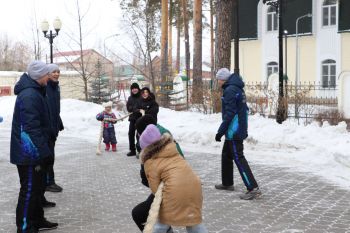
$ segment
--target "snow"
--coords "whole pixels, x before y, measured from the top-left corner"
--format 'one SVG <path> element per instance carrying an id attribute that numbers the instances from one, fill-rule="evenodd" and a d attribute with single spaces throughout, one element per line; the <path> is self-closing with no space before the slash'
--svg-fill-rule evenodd
<path id="1" fill-rule="evenodd" d="M 276 166 L 292 168 L 296 172 L 304 172 L 316 175 L 345 188 L 350 189 L 350 134 L 346 129 L 346 123 L 341 123 L 337 126 L 331 126 L 326 123 L 321 127 L 316 123 L 301 125 L 292 120 L 287 121 L 280 125 L 274 120 L 255 115 L 249 117 L 249 136 L 245 142 L 245 154 L 249 162 L 264 164 L 271 166 Z M 158 118 L 160 124 L 170 130 L 185 152 L 195 152 L 199 157 L 201 153 L 211 153 L 219 159 L 223 142 L 215 142 L 214 138 L 221 121 L 221 114 L 206 115 L 193 112 L 177 112 L 172 110 L 161 108 Z M 66 129 L 59 136 L 64 136 L 84 138 L 92 143 L 97 143 L 100 123 L 95 119 L 96 114 L 103 110 L 102 106 L 77 100 L 67 99 L 61 101 L 61 115 Z M 5 137 L 9 138 L 15 97 L 0 97 L 0 114 L 5 120 L 0 124 L 0 138 Z M 118 143 L 128 143 L 128 120 L 116 123 L 116 132 Z M 126 113 L 114 112 L 120 117 Z"/>

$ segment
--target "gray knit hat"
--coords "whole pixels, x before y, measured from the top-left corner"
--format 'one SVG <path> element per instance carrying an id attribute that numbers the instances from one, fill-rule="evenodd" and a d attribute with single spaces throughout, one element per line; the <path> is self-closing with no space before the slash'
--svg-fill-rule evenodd
<path id="1" fill-rule="evenodd" d="M 221 68 L 221 70 L 220 68 L 216 74 L 216 78 L 219 80 L 227 81 L 230 76 L 231 76 L 231 72 L 226 68 Z"/>
<path id="2" fill-rule="evenodd" d="M 60 70 L 58 65 L 51 63 L 53 64 L 49 64 L 47 65 L 48 67 L 49 73 L 51 73 L 55 71 L 59 71 Z"/>
<path id="3" fill-rule="evenodd" d="M 38 80 L 42 78 L 49 73 L 49 70 L 47 64 L 41 61 L 35 60 L 28 65 L 27 70 L 28 75 L 34 80 Z"/>

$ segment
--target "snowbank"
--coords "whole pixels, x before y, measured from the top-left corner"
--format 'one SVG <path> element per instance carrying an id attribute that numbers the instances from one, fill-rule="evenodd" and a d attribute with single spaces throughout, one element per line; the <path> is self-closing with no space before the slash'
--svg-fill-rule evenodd
<path id="1" fill-rule="evenodd" d="M 245 144 L 245 150 L 248 161 L 292 168 L 297 171 L 308 172 L 318 175 L 342 186 L 350 189 L 350 133 L 346 131 L 346 126 L 343 122 L 337 126 L 324 125 L 320 127 L 316 123 L 305 126 L 299 125 L 292 120 L 284 122 L 281 126 L 273 120 L 264 118 L 256 115 L 249 118 L 249 136 Z M 185 151 L 201 153 L 213 153 L 220 157 L 222 143 L 215 142 L 214 138 L 221 119 L 221 114 L 206 115 L 190 112 L 178 112 L 161 108 L 158 119 L 160 124 L 169 129 Z M 95 118 L 96 114 L 104 109 L 100 105 L 74 100 L 67 99 L 62 101 L 62 111 L 61 115 L 65 126 L 62 136 L 81 137 L 96 144 L 100 125 Z M 0 123 L 0 137 L 9 137 L 9 130 L 11 126 L 12 116 L 15 97 L 0 97 L 0 115 L 4 117 L 4 122 Z M 119 143 L 128 143 L 128 120 L 116 124 L 117 139 Z M 124 114 L 116 112 L 117 116 Z"/>

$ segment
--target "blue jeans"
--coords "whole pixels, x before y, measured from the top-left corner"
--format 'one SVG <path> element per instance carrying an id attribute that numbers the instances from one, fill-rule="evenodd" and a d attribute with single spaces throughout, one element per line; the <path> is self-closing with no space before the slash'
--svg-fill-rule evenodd
<path id="1" fill-rule="evenodd" d="M 209 233 L 204 225 L 205 224 L 200 223 L 200 224 L 193 226 L 186 226 L 186 231 L 189 233 Z M 155 225 L 153 231 L 153 233 L 167 233 L 170 227 L 169 225 L 163 224 L 158 221 Z"/>

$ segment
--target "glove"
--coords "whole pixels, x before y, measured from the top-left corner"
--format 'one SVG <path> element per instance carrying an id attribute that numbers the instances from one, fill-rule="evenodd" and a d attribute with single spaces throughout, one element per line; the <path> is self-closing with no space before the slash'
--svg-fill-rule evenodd
<path id="1" fill-rule="evenodd" d="M 36 172 L 39 172 L 41 170 L 41 166 L 40 165 L 36 165 L 34 169 L 35 169 Z"/>
<path id="2" fill-rule="evenodd" d="M 140 108 L 140 112 L 142 115 L 143 117 L 145 114 L 145 110 L 141 109 Z"/>
<path id="3" fill-rule="evenodd" d="M 217 133 L 215 137 L 215 141 L 220 142 L 221 142 L 221 138 L 223 135 L 219 133 Z"/>

